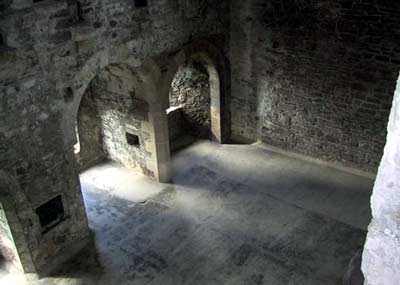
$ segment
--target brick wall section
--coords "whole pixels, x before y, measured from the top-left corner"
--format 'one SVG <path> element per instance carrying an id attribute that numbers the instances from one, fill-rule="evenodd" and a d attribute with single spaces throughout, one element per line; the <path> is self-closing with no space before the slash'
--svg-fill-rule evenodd
<path id="1" fill-rule="evenodd" d="M 262 1 L 255 0 L 242 2 L 233 1 L 231 7 L 232 14 L 231 45 L 230 57 L 232 69 L 232 136 L 255 140 L 260 139 L 267 143 L 278 147 L 368 171 L 375 172 L 381 157 L 386 135 L 386 125 L 398 71 L 400 67 L 400 50 L 397 44 L 400 38 L 399 22 L 400 4 L 392 2 L 362 1 L 308 1 L 286 0 Z"/>

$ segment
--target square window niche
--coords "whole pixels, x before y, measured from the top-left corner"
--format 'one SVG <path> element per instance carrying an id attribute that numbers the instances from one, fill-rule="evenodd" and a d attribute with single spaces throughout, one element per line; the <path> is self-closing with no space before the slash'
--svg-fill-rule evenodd
<path id="1" fill-rule="evenodd" d="M 126 135 L 127 144 L 131 146 L 138 147 L 139 149 L 140 145 L 140 141 L 138 135 L 128 132 L 126 132 L 125 137 Z"/>
<path id="2" fill-rule="evenodd" d="M 57 225 L 64 220 L 65 216 L 65 213 L 62 199 L 61 195 L 59 195 L 40 206 L 36 209 L 36 214 L 38 215 L 41 227 L 42 227 L 43 232 L 46 232 Z"/>
<path id="3" fill-rule="evenodd" d="M 135 4 L 135 7 L 138 8 L 147 7 L 148 5 L 147 0 L 134 0 Z"/>

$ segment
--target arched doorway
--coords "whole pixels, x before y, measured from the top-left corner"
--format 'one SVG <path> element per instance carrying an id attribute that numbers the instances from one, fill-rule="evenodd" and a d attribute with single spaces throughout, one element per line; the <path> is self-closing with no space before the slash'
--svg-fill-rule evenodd
<path id="1" fill-rule="evenodd" d="M 69 130 L 79 170 L 84 170 L 103 161 L 111 161 L 116 162 L 128 168 L 134 169 L 160 182 L 167 182 L 169 178 L 169 144 L 163 137 L 168 135 L 165 131 L 166 114 L 162 111 L 157 90 L 158 67 L 151 61 L 143 64 L 139 69 L 128 64 L 118 63 L 108 64 L 95 74 L 87 84 L 86 88 L 76 92 L 78 96 L 74 100 L 72 113 L 74 117 L 69 116 Z"/>
<path id="2" fill-rule="evenodd" d="M 205 66 L 199 61 L 190 59 L 179 67 L 173 79 L 169 95 L 169 109 L 167 109 L 168 120 L 171 152 L 181 149 L 192 142 L 197 139 L 212 139 L 212 132 L 210 84 L 210 76 Z"/>
<path id="3" fill-rule="evenodd" d="M 208 41 L 200 41 L 188 45 L 178 52 L 168 54 L 158 58 L 158 63 L 162 71 L 161 90 L 165 109 L 179 105 L 184 105 L 188 111 L 192 110 L 190 118 L 198 119 L 204 126 L 209 128 L 209 136 L 205 135 L 212 140 L 220 143 L 224 143 L 228 141 L 230 136 L 230 118 L 229 105 L 230 79 L 229 64 L 221 51 Z M 206 95 L 192 96 L 196 93 L 209 93 Z M 199 135 L 204 138 L 204 133 Z M 186 89 L 191 89 L 188 93 Z M 175 95 L 173 99 L 171 95 Z"/>
<path id="4" fill-rule="evenodd" d="M 186 68 L 188 64 L 195 69 L 204 85 L 202 89 L 208 91 L 207 99 L 205 96 L 198 96 L 202 112 L 205 114 L 202 121 L 208 123 L 209 134 L 205 134 L 210 139 L 219 143 L 224 143 L 229 141 L 230 135 L 230 117 L 229 106 L 230 76 L 228 60 L 226 59 L 221 51 L 208 41 L 197 41 L 185 46 L 182 50 L 160 55 L 155 60 L 160 69 L 161 74 L 158 92 L 161 96 L 160 105 L 164 110 L 164 114 L 171 110 L 170 96 L 173 89 L 174 79 L 178 73 L 185 74 L 185 72 L 180 72 L 180 67 Z M 171 118 L 171 113 L 165 122 L 167 134 L 164 138 L 171 139 L 172 150 L 175 150 L 173 143 L 175 129 L 170 127 L 176 127 L 176 124 L 170 124 L 177 118 Z M 207 106 L 201 106 L 202 101 Z M 172 152 L 169 149 L 168 156 Z M 171 160 L 169 156 L 168 160 L 169 164 Z M 206 98 L 204 101 L 200 98 Z M 169 134 L 172 133 L 172 139 Z M 178 105 L 182 103 L 178 101 Z M 196 110 L 192 113 L 196 114 Z"/>
<path id="5" fill-rule="evenodd" d="M 154 170 L 151 164 L 152 154 L 149 150 L 152 143 L 151 134 L 153 130 L 149 120 L 149 104 L 145 94 L 140 91 L 141 80 L 136 72 L 124 64 L 110 64 L 97 74 L 90 83 L 82 97 L 77 116 L 77 142 L 80 146 L 75 148 L 76 156 L 80 169 L 84 169 L 106 160 L 117 162 L 127 167 L 136 169 L 150 177 L 155 178 Z"/>

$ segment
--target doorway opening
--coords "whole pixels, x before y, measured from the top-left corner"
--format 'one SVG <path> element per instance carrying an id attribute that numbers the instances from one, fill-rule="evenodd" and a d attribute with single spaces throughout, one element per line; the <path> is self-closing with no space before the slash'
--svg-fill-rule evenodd
<path id="1" fill-rule="evenodd" d="M 139 80 L 137 74 L 127 66 L 122 64 L 114 64 L 106 67 L 92 80 L 84 93 L 80 104 L 76 122 L 76 143 L 74 147 L 80 170 L 84 170 L 104 162 L 113 162 L 153 177 L 152 171 L 147 163 L 151 158 L 151 154 L 146 149 L 150 141 L 151 127 L 148 122 L 148 104 L 144 95 L 139 92 L 137 87 Z"/>
<path id="2" fill-rule="evenodd" d="M 155 172 L 153 160 L 154 154 L 152 148 L 154 139 L 152 135 L 153 127 L 149 119 L 149 105 L 147 96 L 142 87 L 144 83 L 137 71 L 124 64 L 112 64 L 107 66 L 92 79 L 82 97 L 76 119 L 76 142 L 74 149 L 80 173 L 80 180 L 85 203 L 89 211 L 96 202 L 92 198 L 94 194 L 111 195 L 134 202 L 142 203 L 159 189 L 149 186 L 143 187 L 143 183 L 150 183 L 155 176 Z M 92 214 L 88 213 L 89 221 Z"/>
<path id="3" fill-rule="evenodd" d="M 169 109 L 167 109 L 169 132 L 171 154 L 187 146 L 200 139 L 212 139 L 212 123 L 211 108 L 212 100 L 211 96 L 210 75 L 206 65 L 199 60 L 189 59 L 180 66 L 176 72 L 171 84 L 169 95 Z"/>

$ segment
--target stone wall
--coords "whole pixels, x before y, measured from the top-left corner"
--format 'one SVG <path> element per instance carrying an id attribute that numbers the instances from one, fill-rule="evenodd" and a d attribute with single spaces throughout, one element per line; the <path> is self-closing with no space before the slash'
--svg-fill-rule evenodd
<path id="1" fill-rule="evenodd" d="M 399 217 L 400 209 L 400 125 L 400 78 L 399 78 L 396 91 L 393 102 L 393 106 L 389 120 L 387 140 L 382 161 L 379 167 L 378 175 L 375 184 L 372 199 L 371 198 L 373 219 L 368 230 L 368 234 L 363 254 L 362 268 L 365 278 L 365 285 L 376 285 L 380 284 L 389 285 L 395 285 L 399 283 L 400 277 L 400 221 Z"/>
<path id="2" fill-rule="evenodd" d="M 268 144 L 325 160 L 368 171 L 375 172 L 381 157 L 386 135 L 386 125 L 400 62 L 400 50 L 397 44 L 400 38 L 399 22 L 400 2 L 390 1 L 346 1 L 252 0 L 252 1 L 231 1 L 231 14 L 230 57 L 232 72 L 232 135 L 237 138 L 251 140 L 262 140 Z"/>
<path id="3" fill-rule="evenodd" d="M 78 116 L 78 130 L 81 150 L 77 157 L 82 169 L 89 167 L 103 160 L 107 159 L 118 162 L 130 168 L 136 168 L 154 178 L 154 173 L 148 168 L 146 162 L 150 160 L 151 154 L 146 149 L 146 145 L 150 143 L 151 139 L 150 134 L 151 130 L 148 125 L 148 119 L 149 105 L 145 98 L 140 98 L 141 94 L 137 94 L 135 83 L 139 80 L 126 66 L 120 65 L 115 65 L 107 67 L 94 78 L 83 95 Z M 134 146 L 128 144 L 127 137 L 127 133 L 138 136 L 139 138 L 138 145 Z"/>
<path id="4" fill-rule="evenodd" d="M 0 105 L 0 167 L 8 176 L 15 177 L 29 204 L 16 204 L 17 211 L 23 211 L 21 222 L 25 231 L 18 234 L 24 235 L 34 266 L 29 271 L 45 272 L 68 252 L 72 254 L 73 248 L 88 237 L 88 228 L 79 183 L 76 160 L 73 150 L 75 142 L 75 124 L 81 95 L 89 83 L 106 63 L 119 63 L 123 61 L 135 66 L 140 66 L 148 59 L 163 53 L 174 52 L 193 40 L 223 34 L 226 19 L 226 1 L 193 0 L 187 1 L 148 1 L 148 7 L 136 8 L 132 0 L 85 0 L 80 2 L 67 0 L 53 1 L 10 0 L 2 2 L 0 6 Z M 56 227 L 44 234 L 41 230 L 35 209 L 58 195 L 62 195 L 68 218 Z M 219 36 L 223 43 L 225 37 Z"/>
<path id="5" fill-rule="evenodd" d="M 82 171 L 106 160 L 107 156 L 103 147 L 103 139 L 101 118 L 96 106 L 95 95 L 90 85 L 85 92 L 81 101 L 77 118 L 77 129 L 76 127 L 77 135 L 78 153 L 76 153 L 77 161 L 81 172 Z"/>
<path id="6" fill-rule="evenodd" d="M 170 152 L 172 153 L 179 149 L 179 142 L 183 140 L 186 134 L 186 122 L 183 116 L 183 114 L 181 108 L 177 107 L 176 109 L 170 109 L 167 114 L 168 120 L 169 140 L 170 148 Z"/>
<path id="7" fill-rule="evenodd" d="M 22 270 L 19 259 L 18 254 L 16 250 L 12 235 L 9 228 L 7 218 L 4 209 L 0 203 L 0 271 L 7 270 L 5 271 Z"/>
<path id="8" fill-rule="evenodd" d="M 194 61 L 190 61 L 179 67 L 179 68 L 171 84 L 170 96 L 170 107 L 180 107 L 183 117 L 185 121 L 184 126 L 186 130 L 186 133 L 196 137 L 206 139 L 210 138 L 211 126 L 211 105 L 209 76 L 204 66 L 200 63 Z"/>

